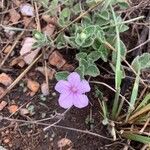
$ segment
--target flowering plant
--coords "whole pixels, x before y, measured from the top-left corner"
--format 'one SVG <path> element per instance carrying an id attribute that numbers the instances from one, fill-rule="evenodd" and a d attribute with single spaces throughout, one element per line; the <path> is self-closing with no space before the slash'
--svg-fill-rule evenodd
<path id="1" fill-rule="evenodd" d="M 59 92 L 60 94 L 59 100 L 58 101 L 60 106 L 66 109 L 72 107 L 73 105 L 78 108 L 82 108 L 87 106 L 89 102 L 89 100 L 85 93 L 90 91 L 90 86 L 88 82 L 85 79 L 81 80 L 80 75 L 78 73 L 74 72 L 67 77 L 67 82 L 66 80 L 62 80 L 58 81 L 58 82 L 55 87 L 55 90 Z"/>

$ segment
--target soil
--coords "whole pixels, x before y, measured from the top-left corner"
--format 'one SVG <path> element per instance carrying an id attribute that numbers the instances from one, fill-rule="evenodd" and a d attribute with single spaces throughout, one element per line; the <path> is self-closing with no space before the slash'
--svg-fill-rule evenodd
<path id="1" fill-rule="evenodd" d="M 33 96 L 29 96 L 29 91 L 25 89 L 26 85 L 22 87 L 20 83 L 25 83 L 27 77 L 28 78 L 33 79 L 41 84 L 45 81 L 45 77 L 34 69 L 40 64 L 37 63 L 21 81 L 2 99 L 8 103 L 9 107 L 12 104 L 25 107 L 30 105 L 34 107 L 34 111 L 32 115 L 26 115 L 24 116 L 17 112 L 11 117 L 13 120 L 9 120 L 10 114 L 7 107 L 0 111 L 0 145 L 4 147 L 9 150 L 74 150 L 120 150 L 124 148 L 126 142 L 123 139 L 118 141 L 111 141 L 107 139 L 101 138 L 96 135 L 91 135 L 90 132 L 96 133 L 105 137 L 112 139 L 112 138 L 107 127 L 102 124 L 102 117 L 100 113 L 100 106 L 97 97 L 94 97 L 95 93 L 94 86 L 92 92 L 88 95 L 90 99 L 91 104 L 87 107 L 83 109 L 72 108 L 64 115 L 62 115 L 65 109 L 61 109 L 58 105 L 58 97 L 59 95 L 55 92 L 54 87 L 57 81 L 54 79 L 49 82 L 50 91 L 50 95 L 47 96 L 45 100 L 42 100 L 40 91 Z M 135 31 L 134 26 L 130 25 L 131 26 L 130 31 L 126 32 L 121 35 L 123 40 L 126 44 L 129 49 L 134 48 L 138 40 L 138 33 L 133 32 L 133 34 L 131 37 L 131 31 Z M 12 69 L 9 68 L 9 62 L 6 62 L 5 66 L 5 70 L 14 80 L 24 69 L 16 67 Z M 103 70 L 101 76 L 98 80 L 102 80 L 109 84 L 113 86 L 114 81 L 110 78 L 102 78 L 108 74 Z M 110 100 L 113 99 L 113 93 L 106 88 L 100 87 L 103 91 L 105 98 Z M 140 150 L 142 145 L 138 143 L 130 142 L 131 149 Z M 65 146 L 63 148 L 59 148 L 58 142 L 63 139 L 64 138 L 71 142 L 68 144 L 64 141 Z M 0 37 L 4 39 L 2 43 L 0 43 L 0 49 L 3 49 L 8 38 L 2 35 L 0 30 Z M 51 117 L 52 119 L 38 123 L 32 123 L 35 121 Z M 47 130 L 48 131 L 43 131 L 44 128 L 53 123 L 58 123 Z M 15 119 L 28 121 L 28 123 L 23 121 L 22 122 L 14 121 Z M 138 4 L 138 1 L 134 0 L 134 5 Z M 71 62 L 73 56 L 67 59 Z M 143 12 L 140 13 L 145 13 L 145 8 L 143 5 Z M 69 55 L 63 53 L 65 58 Z M 135 13 L 135 9 L 132 14 L 134 17 Z M 9 39 L 11 43 L 14 39 Z M 15 53 L 17 54 L 18 46 Z M 56 122 L 61 119 L 59 123 Z M 0 73 L 4 71 L 0 70 Z M 1 59 L 4 57 L 2 55 Z M 139 9 L 136 11 L 140 11 Z M 129 60 L 132 58 L 128 58 Z M 76 129 L 75 131 L 72 129 Z"/>

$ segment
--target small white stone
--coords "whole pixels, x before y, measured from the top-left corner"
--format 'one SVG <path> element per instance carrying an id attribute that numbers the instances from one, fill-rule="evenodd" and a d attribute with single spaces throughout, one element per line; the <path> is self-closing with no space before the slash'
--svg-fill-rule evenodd
<path id="1" fill-rule="evenodd" d="M 22 14 L 23 15 L 28 16 L 32 16 L 33 18 L 34 14 L 34 8 L 31 6 L 33 5 L 31 5 L 27 3 L 28 4 L 23 4 L 20 6 L 20 10 Z"/>

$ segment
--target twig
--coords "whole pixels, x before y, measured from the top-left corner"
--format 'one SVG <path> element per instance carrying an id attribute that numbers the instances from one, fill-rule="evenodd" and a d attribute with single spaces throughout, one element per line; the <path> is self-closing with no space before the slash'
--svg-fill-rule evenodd
<path id="1" fill-rule="evenodd" d="M 54 127 L 64 129 L 78 132 L 82 133 L 87 134 L 101 138 L 111 141 L 113 141 L 113 139 L 109 138 L 106 137 L 96 133 L 88 131 L 89 130 L 82 130 L 74 128 L 64 126 L 58 125 L 54 125 L 51 127 Z M 0 120 L 6 120 L 16 122 L 20 122 L 28 124 L 35 124 L 39 125 L 48 126 L 49 124 L 39 122 L 35 121 L 29 121 L 16 119 L 12 119 L 7 117 L 1 117 Z"/>
<path id="2" fill-rule="evenodd" d="M 149 31 L 148 34 L 148 40 L 150 40 L 150 17 L 149 15 L 148 24 Z M 148 43 L 147 50 L 150 54 L 150 43 Z"/>
<path id="3" fill-rule="evenodd" d="M 0 65 L 0 68 L 2 68 L 2 67 L 7 59 L 8 59 L 9 56 L 14 49 L 17 44 L 24 33 L 24 31 L 20 33 L 12 46 L 10 50 L 7 54 L 3 60 Z"/>
<path id="4" fill-rule="evenodd" d="M 142 31 L 140 36 L 140 40 L 139 38 L 137 45 L 140 45 L 145 42 L 148 36 L 149 30 L 149 28 L 145 26 Z M 137 49 L 135 49 L 137 50 L 132 52 L 132 56 L 134 56 L 134 57 L 138 55 L 141 55 L 142 54 L 143 46 L 141 46 Z M 150 13 L 150 12 L 149 10 L 147 17 L 146 16 L 146 21 L 149 21 Z"/>
<path id="5" fill-rule="evenodd" d="M 38 3 L 34 2 L 36 14 L 36 19 L 37 29 L 40 33 L 41 32 L 41 28 L 39 16 L 37 4 Z"/>
<path id="6" fill-rule="evenodd" d="M 51 124 L 43 129 L 43 131 L 45 131 L 52 127 L 53 126 L 59 123 L 62 119 L 61 117 L 60 119 L 52 124 Z M 63 117 L 71 108 L 68 109 L 64 112 L 62 113 Z"/>
<path id="7" fill-rule="evenodd" d="M 19 28 L 13 27 L 5 26 L 1 24 L 0 23 L 0 28 L 1 26 L 4 30 L 8 30 L 19 31 L 33 31 L 35 29 L 29 29 Z"/>
<path id="8" fill-rule="evenodd" d="M 141 47 L 150 42 L 150 37 L 148 40 L 135 47 L 134 48 L 127 51 L 127 53 L 129 53 Z"/>
<path id="9" fill-rule="evenodd" d="M 150 121 L 150 118 L 149 117 L 141 130 L 139 132 L 142 134 L 148 125 Z M 149 116 L 150 116 L 150 114 L 149 112 Z"/>
<path id="10" fill-rule="evenodd" d="M 42 54 L 41 54 L 27 67 L 15 80 L 4 92 L 0 97 L 1 100 L 14 86 L 25 76 L 25 75 L 37 61 L 41 58 Z"/>
<path id="11" fill-rule="evenodd" d="M 94 81 L 90 81 L 90 83 L 98 84 L 106 86 L 108 88 L 114 92 L 116 92 L 116 90 L 107 84 L 103 82 Z M 132 107 L 133 107 L 128 101 L 125 97 L 120 94 L 118 95 L 123 99 L 121 100 L 125 100 L 131 108 Z"/>

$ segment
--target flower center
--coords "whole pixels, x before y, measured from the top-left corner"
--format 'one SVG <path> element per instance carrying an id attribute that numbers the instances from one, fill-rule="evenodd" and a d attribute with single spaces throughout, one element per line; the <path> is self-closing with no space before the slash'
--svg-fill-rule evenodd
<path id="1" fill-rule="evenodd" d="M 73 93 L 77 93 L 77 88 L 73 86 L 71 88 L 70 86 L 70 91 Z"/>

